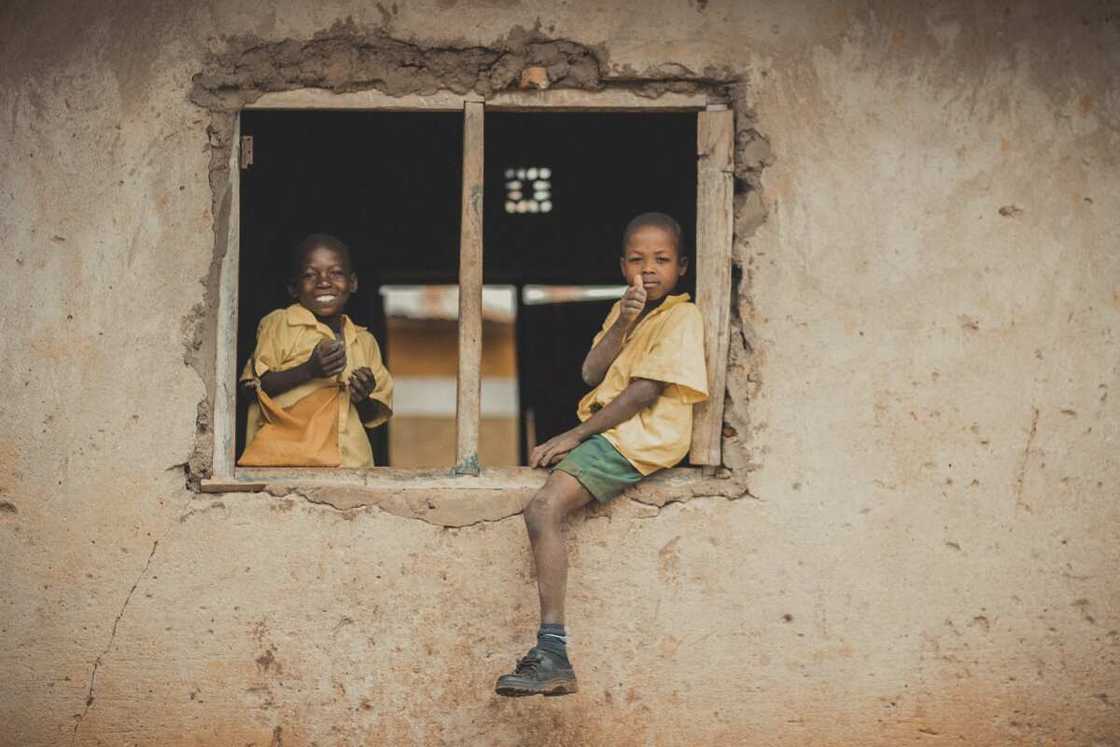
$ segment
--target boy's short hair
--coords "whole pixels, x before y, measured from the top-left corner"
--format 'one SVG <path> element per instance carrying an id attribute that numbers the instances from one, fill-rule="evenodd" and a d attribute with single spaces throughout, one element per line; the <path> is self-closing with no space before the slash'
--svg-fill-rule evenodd
<path id="1" fill-rule="evenodd" d="M 676 248 L 680 257 L 684 257 L 683 233 L 679 223 L 673 218 L 665 213 L 655 212 L 646 212 L 635 217 L 625 227 L 620 252 L 625 253 L 626 247 L 633 234 L 645 227 L 654 227 L 666 231 L 673 237 Z"/>
<path id="2" fill-rule="evenodd" d="M 289 265 L 290 278 L 296 278 L 303 268 L 303 262 L 308 253 L 317 247 L 324 247 L 332 250 L 343 256 L 347 271 L 353 273 L 353 266 L 349 247 L 342 241 L 336 237 L 325 233 L 314 233 L 307 236 L 292 248 Z"/>

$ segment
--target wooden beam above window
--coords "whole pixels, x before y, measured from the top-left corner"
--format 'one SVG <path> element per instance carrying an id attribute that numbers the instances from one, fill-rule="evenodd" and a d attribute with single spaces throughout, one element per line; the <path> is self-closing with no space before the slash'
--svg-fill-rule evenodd
<path id="1" fill-rule="evenodd" d="M 499 92 L 487 98 L 472 93 L 460 94 L 444 91 L 429 95 L 413 95 L 393 96 L 374 90 L 337 93 L 328 90 L 310 88 L 267 93 L 244 107 L 249 110 L 312 110 L 462 111 L 466 103 L 485 101 L 487 109 L 505 111 L 528 111 L 545 109 L 556 111 L 703 111 L 708 105 L 708 93 L 666 93 L 656 96 L 643 95 L 630 89 L 608 88 L 596 91 L 566 89 Z"/>

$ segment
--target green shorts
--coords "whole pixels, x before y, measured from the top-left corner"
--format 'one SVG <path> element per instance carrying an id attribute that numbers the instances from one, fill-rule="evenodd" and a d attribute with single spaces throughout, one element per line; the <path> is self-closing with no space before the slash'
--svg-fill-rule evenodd
<path id="1" fill-rule="evenodd" d="M 619 451 L 603 435 L 597 434 L 582 443 L 570 452 L 553 468 L 575 477 L 601 504 L 610 501 L 627 487 L 640 481 L 643 477 Z"/>

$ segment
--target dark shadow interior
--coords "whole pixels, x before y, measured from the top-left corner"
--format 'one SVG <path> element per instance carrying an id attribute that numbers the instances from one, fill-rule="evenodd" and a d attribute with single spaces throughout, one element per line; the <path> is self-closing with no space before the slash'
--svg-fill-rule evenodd
<path id="1" fill-rule="evenodd" d="M 238 365 L 243 366 L 251 353 L 258 321 L 268 312 L 291 303 L 285 288 L 289 247 L 311 232 L 333 233 L 350 245 L 361 286 L 346 311 L 376 336 L 392 371 L 392 352 L 385 340 L 385 320 L 378 285 L 457 283 L 461 179 L 462 117 L 460 113 L 297 111 L 247 111 L 242 114 L 242 134 L 254 137 L 254 163 L 241 174 L 241 226 L 238 345 Z M 696 173 L 696 115 L 692 113 L 487 113 L 485 117 L 484 275 L 486 284 L 510 284 L 521 290 L 526 284 L 590 285 L 619 283 L 619 240 L 626 221 L 640 212 L 658 210 L 678 218 L 689 246 L 695 233 Z M 538 441 L 575 424 L 575 405 L 586 389 L 579 377 L 580 363 L 612 302 L 518 305 L 516 321 L 520 421 L 524 433 L 526 412 L 532 409 Z M 548 167 L 550 213 L 507 213 L 507 169 Z M 376 463 L 387 465 L 387 436 L 383 427 L 372 433 Z M 238 453 L 243 448 L 245 403 L 240 403 L 238 423 Z"/>

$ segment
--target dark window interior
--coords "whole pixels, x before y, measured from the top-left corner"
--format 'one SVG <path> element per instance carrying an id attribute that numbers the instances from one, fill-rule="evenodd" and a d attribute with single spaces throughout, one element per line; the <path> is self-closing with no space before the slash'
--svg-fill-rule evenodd
<path id="1" fill-rule="evenodd" d="M 586 390 L 578 374 L 581 361 L 612 302 L 596 301 L 524 306 L 520 301 L 525 284 L 589 285 L 621 283 L 618 265 L 620 235 L 627 221 L 638 213 L 657 209 L 680 220 L 690 256 L 696 217 L 696 113 L 490 113 L 485 118 L 484 282 L 517 287 L 516 337 L 520 427 L 524 435 L 526 413 L 531 409 L 539 442 L 576 423 L 575 405 Z M 462 115 L 457 112 L 247 111 L 242 114 L 242 134 L 254 138 L 254 164 L 241 173 L 241 227 L 238 346 L 239 371 L 253 350 L 257 322 L 269 311 L 290 304 L 285 285 L 290 247 L 311 232 L 332 233 L 350 244 L 361 287 L 346 311 L 377 337 L 391 371 L 393 367 L 379 285 L 457 283 L 461 179 Z M 521 166 L 550 168 L 550 213 L 506 213 L 506 169 Z M 372 433 L 376 463 L 387 465 L 388 437 L 383 427 Z M 238 454 L 243 447 L 245 403 L 240 403 L 238 423 Z M 521 435 L 520 460 L 525 463 L 525 437 Z"/>

